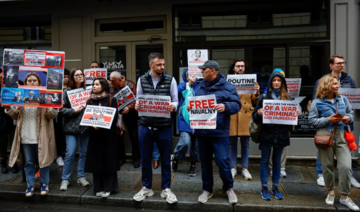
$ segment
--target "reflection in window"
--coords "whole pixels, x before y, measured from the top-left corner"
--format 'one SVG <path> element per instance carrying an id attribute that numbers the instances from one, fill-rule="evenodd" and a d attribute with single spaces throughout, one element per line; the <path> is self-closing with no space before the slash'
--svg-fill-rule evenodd
<path id="1" fill-rule="evenodd" d="M 229 68 L 234 59 L 244 59 L 245 57 L 245 50 L 243 49 L 214 49 L 212 52 L 212 59 L 218 62 L 220 67 L 220 73 L 221 73 L 226 76 L 229 74 Z"/>
<path id="2" fill-rule="evenodd" d="M 108 70 L 108 79 L 110 76 L 111 72 L 116 71 L 120 72 L 121 74 L 122 75 L 126 77 L 126 47 L 124 46 L 101 46 L 99 51 L 100 55 L 100 67 L 103 68 L 107 68 Z"/>

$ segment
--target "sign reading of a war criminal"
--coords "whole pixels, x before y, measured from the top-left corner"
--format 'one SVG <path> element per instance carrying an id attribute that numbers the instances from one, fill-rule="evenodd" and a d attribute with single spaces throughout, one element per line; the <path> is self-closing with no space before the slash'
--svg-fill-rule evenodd
<path id="1" fill-rule="evenodd" d="M 296 101 L 274 100 L 264 100 L 263 103 L 263 110 L 264 108 L 263 117 L 263 124 L 274 124 L 293 125 L 297 125 L 298 123 L 298 117 L 296 112 L 299 105 L 300 104 Z"/>
<path id="2" fill-rule="evenodd" d="M 216 102 L 216 98 L 214 94 L 210 95 L 200 96 L 189 97 L 189 104 L 191 109 L 189 111 L 190 127 L 193 129 L 216 129 L 216 125 L 217 111 L 215 110 Z"/>
<path id="3" fill-rule="evenodd" d="M 84 72 L 86 81 L 86 85 L 92 85 L 94 79 L 97 78 L 101 77 L 102 78 L 107 79 L 107 69 L 105 68 L 94 68 L 92 69 L 85 69 Z"/>
<path id="4" fill-rule="evenodd" d="M 286 82 L 289 96 L 293 98 L 298 97 L 299 97 L 301 85 L 301 78 L 286 78 Z"/>
<path id="5" fill-rule="evenodd" d="M 339 93 L 342 95 L 346 96 L 346 97 L 351 105 L 353 109 L 360 109 L 360 88 L 339 88 Z"/>
<path id="6" fill-rule="evenodd" d="M 68 97 L 71 104 L 72 109 L 76 109 L 81 106 L 85 106 L 87 101 L 90 97 L 92 89 L 92 86 L 87 86 L 85 91 L 83 88 L 81 88 L 68 91 L 67 92 Z"/>
<path id="7" fill-rule="evenodd" d="M 139 115 L 140 116 L 157 117 L 170 118 L 170 113 L 168 110 L 171 100 L 170 96 L 149 95 L 139 95 L 137 98 L 137 103 L 139 103 L 139 107 L 140 107 L 138 111 Z"/>
<path id="8" fill-rule="evenodd" d="M 116 108 L 108 107 L 95 106 L 91 105 L 87 105 L 82 119 L 80 125 L 83 126 L 92 126 L 102 128 L 110 129 L 116 112 Z"/>
<path id="9" fill-rule="evenodd" d="M 198 66 L 203 65 L 208 59 L 208 50 L 206 49 L 200 49 L 196 50 L 192 49 L 193 50 L 189 49 L 188 51 L 187 49 L 188 67 L 188 76 L 190 77 L 194 75 L 199 79 L 199 78 L 203 78 L 202 74 L 200 69 L 198 69 Z"/>
<path id="10" fill-rule="evenodd" d="M 240 94 L 256 94 L 256 90 L 254 89 L 255 83 L 257 79 L 256 74 L 240 74 L 236 75 L 227 75 L 227 81 L 234 85 L 239 95 Z"/>
<path id="11" fill-rule="evenodd" d="M 136 100 L 134 95 L 131 90 L 128 86 L 125 86 L 124 88 L 119 91 L 119 92 L 114 95 L 114 97 L 117 101 L 118 109 L 119 111 L 128 105 L 132 102 Z"/>

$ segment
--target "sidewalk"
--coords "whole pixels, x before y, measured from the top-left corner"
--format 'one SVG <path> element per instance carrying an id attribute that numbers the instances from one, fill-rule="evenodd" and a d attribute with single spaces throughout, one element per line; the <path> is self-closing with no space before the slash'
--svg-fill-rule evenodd
<path id="1" fill-rule="evenodd" d="M 271 201 L 266 201 L 261 198 L 260 193 L 261 187 L 259 175 L 259 165 L 255 164 L 250 165 L 249 170 L 254 180 L 246 181 L 240 174 L 236 176 L 234 188 L 239 200 L 238 204 L 234 205 L 229 204 L 225 192 L 222 191 L 222 182 L 219 176 L 218 169 L 214 163 L 214 196 L 205 204 L 201 204 L 196 201 L 202 190 L 200 163 L 197 163 L 196 177 L 189 177 L 187 174 L 189 167 L 189 162 L 184 162 L 179 164 L 179 171 L 172 174 L 172 180 L 171 189 L 177 196 L 179 203 L 172 205 L 168 204 L 165 200 L 160 197 L 161 187 L 161 167 L 153 171 L 153 188 L 155 195 L 146 199 L 142 202 L 137 202 L 132 199 L 136 192 L 140 190 L 142 186 L 141 179 L 141 168 L 135 169 L 131 163 L 126 163 L 118 173 L 119 184 L 120 188 L 118 193 L 113 195 L 106 199 L 95 197 L 92 188 L 92 175 L 87 173 L 87 178 L 90 183 L 90 187 L 82 187 L 76 184 L 76 162 L 74 165 L 71 183 L 67 191 L 60 191 L 62 168 L 53 163 L 50 168 L 50 193 L 44 197 L 40 196 L 40 189 L 39 180 L 36 181 L 35 192 L 33 198 L 25 198 L 24 192 L 26 188 L 26 183 L 22 182 L 22 177 L 21 172 L 17 174 L 10 173 L 6 174 L 0 174 L 0 200 L 16 201 L 56 203 L 107 206 L 115 206 L 163 210 L 186 211 L 256 211 L 256 212 L 273 210 L 280 211 L 351 211 L 338 203 L 338 197 L 335 202 L 335 206 L 326 206 L 325 201 L 326 195 L 324 189 L 316 184 L 316 171 L 314 166 L 287 166 L 286 170 L 288 177 L 282 178 L 280 188 L 284 195 L 284 200 L 276 200 L 273 195 Z M 351 192 L 351 197 L 357 205 L 360 205 L 360 190 L 352 187 Z M 354 174 L 356 179 L 360 180 L 360 169 L 354 168 Z M 271 185 L 271 177 L 268 184 Z"/>

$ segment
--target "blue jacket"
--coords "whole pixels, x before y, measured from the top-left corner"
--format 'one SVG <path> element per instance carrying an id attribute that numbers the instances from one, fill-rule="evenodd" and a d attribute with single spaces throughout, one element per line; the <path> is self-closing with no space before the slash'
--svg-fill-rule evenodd
<path id="1" fill-rule="evenodd" d="M 221 113 L 218 111 L 217 116 L 216 129 L 198 129 L 195 131 L 198 136 L 217 137 L 229 137 L 230 116 L 239 112 L 241 108 L 241 103 L 237 92 L 235 87 L 229 82 L 227 82 L 225 77 L 223 74 L 219 73 L 221 76 L 220 80 L 208 90 L 206 89 L 205 80 L 204 80 L 199 84 L 199 88 L 196 93 L 196 96 L 199 96 L 215 94 L 217 104 L 221 103 L 225 105 L 225 111 Z"/>
<path id="2" fill-rule="evenodd" d="M 186 84 L 188 81 L 186 77 L 186 73 L 188 70 L 189 69 L 185 69 L 182 75 L 184 82 L 179 84 L 177 88 L 178 88 L 179 107 L 178 126 L 178 130 L 180 131 L 192 133 L 194 131 L 189 127 L 191 126 L 187 124 L 181 112 L 180 108 L 182 105 L 185 99 L 182 94 L 183 91 L 186 90 Z M 196 80 L 194 84 L 191 87 L 193 92 L 193 96 L 195 96 L 196 91 L 198 90 L 199 86 L 198 80 Z M 187 107 L 187 105 L 184 106 Z"/>

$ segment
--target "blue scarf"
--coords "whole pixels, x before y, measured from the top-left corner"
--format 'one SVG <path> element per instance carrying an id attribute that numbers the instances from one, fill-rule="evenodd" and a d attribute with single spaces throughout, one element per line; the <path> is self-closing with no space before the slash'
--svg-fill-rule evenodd
<path id="1" fill-rule="evenodd" d="M 273 89 L 272 93 L 271 94 L 272 98 L 275 100 L 280 100 L 280 96 L 281 98 L 280 93 L 280 89 Z"/>

